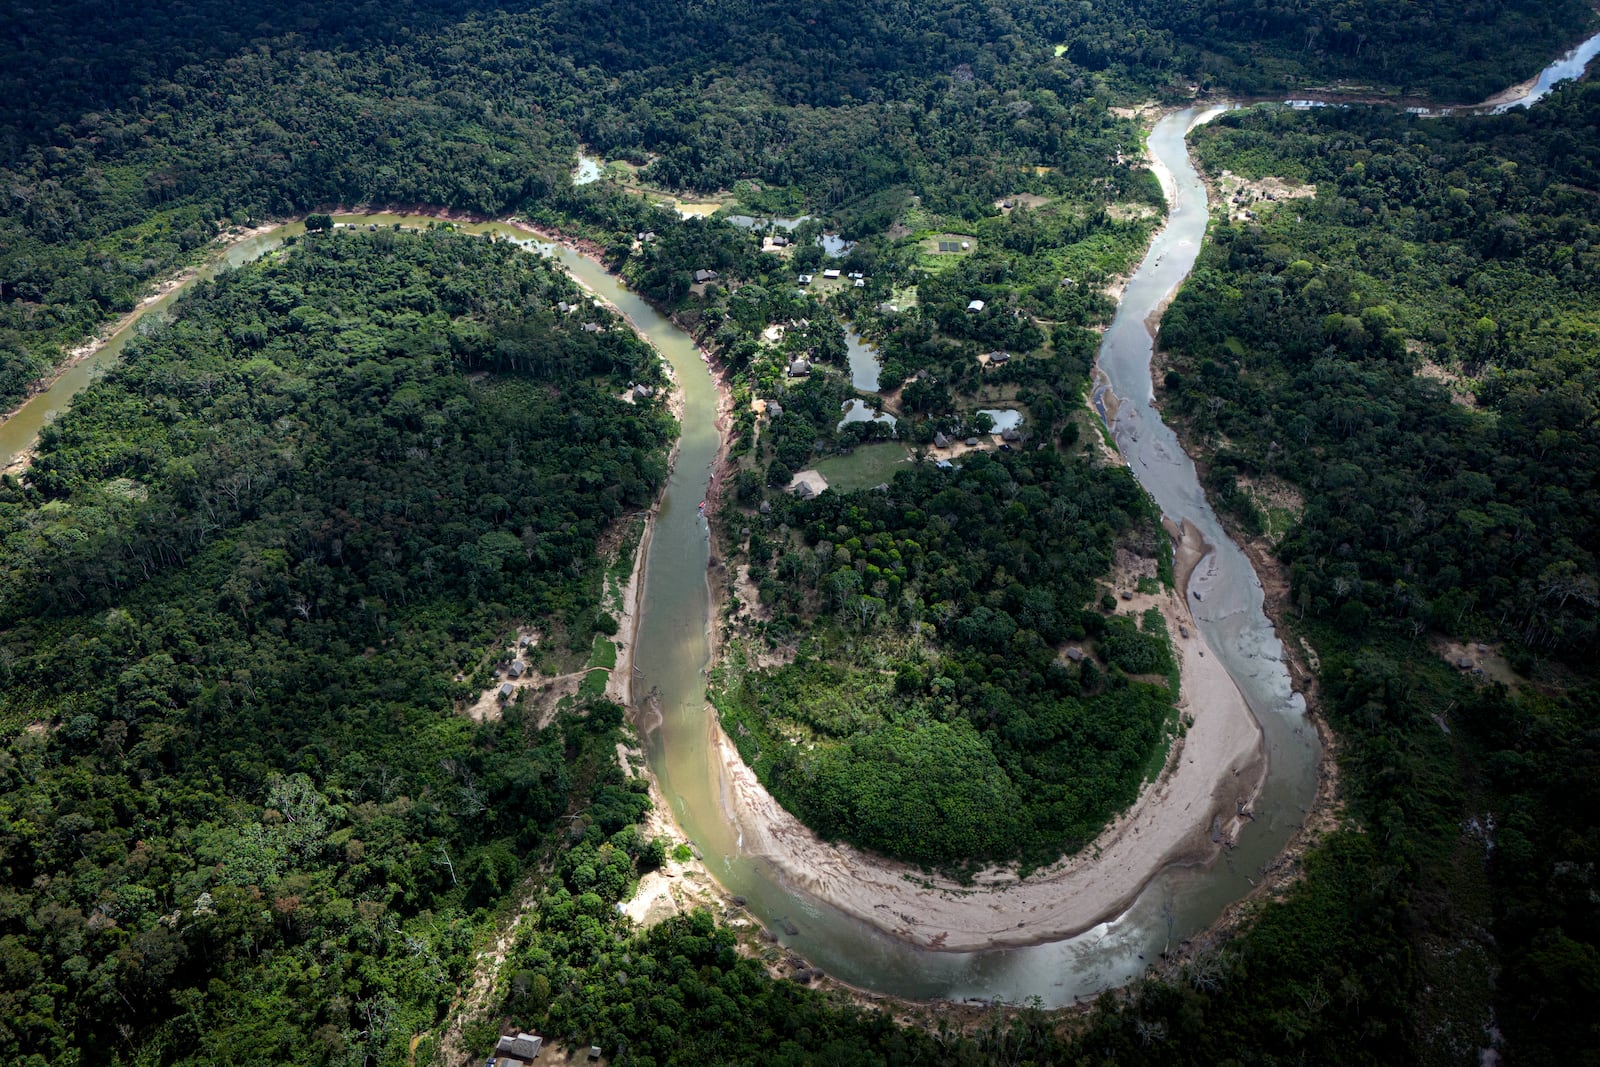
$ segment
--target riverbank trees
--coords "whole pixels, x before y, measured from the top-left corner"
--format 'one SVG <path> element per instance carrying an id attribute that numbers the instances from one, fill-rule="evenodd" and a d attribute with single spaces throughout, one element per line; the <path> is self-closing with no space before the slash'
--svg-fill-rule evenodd
<path id="1" fill-rule="evenodd" d="M 1482 1045 L 1489 1020 L 1518 1059 L 1533 1063 L 1581 1062 L 1594 1053 L 1595 1029 L 1569 995 L 1600 983 L 1600 930 L 1583 898 L 1600 821 L 1591 775 L 1597 705 L 1594 671 L 1600 468 L 1594 340 L 1600 312 L 1592 249 L 1600 235 L 1600 174 L 1585 136 L 1600 117 L 1600 91 L 1585 83 L 1565 88 L 1527 113 L 1431 122 L 1376 108 L 1294 114 L 1270 108 L 1231 115 L 1195 134 L 1196 152 L 1210 170 L 1314 180 L 1317 197 L 1266 208 L 1257 220 L 1217 225 L 1192 279 L 1164 318 L 1165 405 L 1207 455 L 1209 487 L 1248 532 L 1267 525 L 1265 485 L 1288 483 L 1304 504 L 1275 523 L 1290 585 L 1283 621 L 1306 632 L 1318 651 L 1325 708 L 1339 736 L 1342 776 L 1361 841 L 1341 833 L 1322 855 L 1367 851 L 1372 878 L 1361 952 L 1336 950 L 1351 928 L 1308 924 L 1297 938 L 1264 921 L 1241 941 L 1244 956 L 1277 939 L 1284 984 L 1302 989 L 1307 1042 L 1384 1029 L 1406 1044 L 1409 1059 L 1446 1059 Z M 1338 915 L 1352 888 L 1350 878 L 1314 868 L 1287 907 Z M 1253 997 L 1262 970 L 1223 986 Z M 1348 971 L 1311 960 L 1360 957 L 1373 963 Z"/>
<path id="2" fill-rule="evenodd" d="M 951 869 L 994 860 L 1039 865 L 1079 848 L 1132 800 L 1175 729 L 1176 671 L 1163 619 L 1116 616 L 1098 604 L 1116 545 L 1155 550 L 1154 512 L 1129 473 L 1053 447 L 1047 389 L 1028 394 L 1043 415 L 1038 444 L 1024 450 L 966 453 L 952 464 L 919 455 L 875 491 L 830 490 L 806 501 L 780 491 L 729 502 L 723 521 L 730 560 L 760 592 L 759 622 L 747 625 L 748 648 L 731 652 L 718 672 L 712 698 L 742 755 L 778 800 L 821 834 L 886 854 Z M 776 464 L 808 460 L 814 442 L 838 419 L 836 402 L 811 413 L 790 389 L 782 416 L 766 421 Z M 1035 373 L 1070 395 L 1087 374 L 1087 364 L 1064 355 L 1036 360 Z M 764 647 L 798 647 L 793 663 L 764 669 L 755 662 Z"/>
<path id="3" fill-rule="evenodd" d="M 75 344 L 201 250 L 222 227 L 340 204 L 422 204 L 495 214 L 539 206 L 564 189 L 580 140 L 636 165 L 651 186 L 711 190 L 753 182 L 765 202 L 802 202 L 844 220 L 857 235 L 885 229 L 899 203 L 918 195 L 937 209 L 976 218 L 993 198 L 1014 194 L 1016 168 L 1045 167 L 1072 181 L 1114 180 L 1118 171 L 1102 142 L 1115 123 L 1105 107 L 1115 96 L 1186 95 L 1192 83 L 1275 92 L 1288 81 L 1351 76 L 1436 90 L 1468 81 L 1477 96 L 1529 74 L 1582 22 L 1581 0 L 1519 0 L 1465 12 L 1439 4 L 1343 4 L 1337 19 L 1317 8 L 1243 8 L 1227 0 L 1169 4 L 919 6 L 797 15 L 781 4 L 754 4 L 731 33 L 720 10 L 636 2 L 635 17 L 613 18 L 551 2 L 503 12 L 456 0 L 425 0 L 341 9 L 248 1 L 187 7 L 182 13 L 70 3 L 0 11 L 0 183 L 9 192 L 0 206 L 0 407 L 13 401 Z"/>
<path id="4" fill-rule="evenodd" d="M 8 1057 L 68 1058 L 75 1049 L 160 1060 L 397 1061 L 469 964 L 475 906 L 503 898 L 520 860 L 569 806 L 599 827 L 549 907 L 560 953 L 533 939 L 519 962 L 555 985 L 547 1022 L 573 1037 L 612 1032 L 665 1061 L 688 1033 L 697 1058 L 956 1059 L 973 1046 L 851 1025 L 731 959 L 696 921 L 632 942 L 606 906 L 650 852 L 616 839 L 643 801 L 608 768 L 617 711 L 604 704 L 540 734 L 512 708 L 499 727 L 472 728 L 442 712 L 458 689 L 439 680 L 483 650 L 488 623 L 524 603 L 586 638 L 583 560 L 603 518 L 658 483 L 659 422 L 637 424 L 614 465 L 572 442 L 615 444 L 604 396 L 582 397 L 581 380 L 641 356 L 619 339 L 593 350 L 518 312 L 485 328 L 465 299 L 502 271 L 472 246 L 388 275 L 379 294 L 330 267 L 343 289 L 300 277 L 185 337 L 206 365 L 198 374 L 139 375 L 185 357 L 152 343 L 121 377 L 46 441 L 36 493 L 6 487 L 7 643 L 0 960 Z M 0 395 L 10 399 L 75 342 L 231 224 L 343 202 L 408 201 L 473 210 L 584 214 L 565 181 L 580 136 L 645 168 L 650 181 L 688 189 L 750 179 L 765 204 L 815 203 L 860 236 L 886 225 L 914 198 L 976 225 L 1026 167 L 1058 167 L 1035 192 L 1061 195 L 1127 176 L 1111 160 L 1120 128 L 1103 107 L 1119 91 L 1182 97 L 1192 81 L 1278 92 L 1287 78 L 1349 76 L 1490 90 L 1532 73 L 1576 23 L 1578 3 L 1266 5 L 1064 5 L 793 12 L 755 4 L 734 27 L 719 7 L 549 8 L 477 14 L 456 3 L 343 6 L 242 2 L 174 7 L 61 4 L 6 7 L 0 73 Z M 1384 620 L 1414 624 L 1418 594 L 1439 613 L 1447 574 L 1406 575 L 1404 525 L 1351 486 L 1419 458 L 1425 518 L 1506 559 L 1520 582 L 1547 513 L 1565 534 L 1571 487 L 1527 474 L 1534 523 L 1501 523 L 1499 470 L 1468 451 L 1454 501 L 1433 491 L 1437 458 L 1399 452 L 1347 457 L 1308 551 L 1309 613 L 1350 640 L 1364 622 L 1397 645 L 1326 647 L 1335 721 L 1357 739 L 1359 833 L 1311 859 L 1312 878 L 1238 947 L 1100 1010 L 1088 1043 L 1064 1052 L 1039 1025 L 989 1051 L 1018 1059 L 1379 1060 L 1443 1032 L 1451 1058 L 1477 1047 L 1491 980 L 1470 969 L 1489 949 L 1470 937 L 1474 880 L 1493 870 L 1506 1031 L 1529 1061 L 1577 1062 L 1594 1046 L 1577 999 L 1592 985 L 1590 705 L 1583 691 L 1503 701 L 1419 667 Z M 1584 269 L 1586 249 L 1540 234 L 1516 198 L 1544 195 L 1503 167 L 1532 159 L 1496 145 L 1496 176 L 1446 147 L 1468 180 L 1430 187 L 1460 218 L 1362 184 L 1411 181 L 1358 154 L 1374 127 L 1316 143 L 1339 158 L 1342 208 L 1365 237 L 1348 261 L 1388 250 L 1375 236 L 1420 214 L 1467 237 L 1457 289 L 1531 246 Z M 1345 307 L 1339 294 L 1319 317 L 1284 317 L 1363 372 L 1314 417 L 1336 433 L 1383 429 L 1395 413 L 1448 437 L 1459 428 L 1427 406 L 1362 406 L 1406 383 L 1368 372 L 1406 326 L 1387 299 Z M 1548 379 L 1512 380 L 1494 410 L 1552 432 L 1539 459 L 1582 453 L 1586 424 Z M 1565 558 L 1524 642 L 1564 650 L 1585 638 L 1579 558 Z M 1567 143 L 1521 126 L 1555 192 L 1585 201 L 1590 121 Z M 1054 293 L 1053 353 L 1086 357 L 1094 298 Z M 1056 406 L 1025 401 L 1058 443 L 1075 426 L 1031 359 L 998 374 Z M 1483 310 L 1462 349 L 1499 367 L 1523 342 L 1500 331 L 1523 316 Z M 1277 243 L 1241 242 L 1241 286 L 1276 269 Z M 561 521 L 524 543 L 528 477 Z M 659 263 L 647 286 L 681 300 L 693 259 Z M 1494 809 L 1497 866 L 1455 828 Z M 1468 1026 L 1430 1029 L 1458 992 Z M 348 330 L 349 291 L 371 299 L 370 320 Z M 1466 891 L 1436 892 L 1445 848 Z M 548 414 L 550 388 L 580 408 L 576 423 Z M 1558 283 L 1522 262 L 1516 278 L 1559 296 Z M 339 356 L 309 378 L 296 361 L 315 350 Z M 1232 398 L 1218 385 L 1200 409 L 1227 418 Z M 927 332 L 925 358 L 964 362 Z M 664 957 L 671 989 L 639 980 Z M 1347 504 L 1361 528 L 1349 535 L 1333 521 Z M 491 375 L 457 382 L 457 357 Z M 1532 464 L 1508 442 L 1511 476 Z M 1251 464 L 1249 427 L 1231 428 Z"/>
<path id="5" fill-rule="evenodd" d="M 28 477 L 0 484 L 0 719 L 7 737 L 0 759 L 0 1059 L 52 1063 L 85 1051 L 165 1062 L 214 1062 L 247 1047 L 263 1062 L 399 1061 L 412 1034 L 436 1022 L 471 963 L 474 932 L 520 881 L 527 855 L 546 846 L 575 789 L 588 796 L 588 819 L 614 834 L 648 806 L 609 770 L 621 709 L 595 699 L 544 731 L 512 701 L 499 721 L 475 724 L 454 710 L 485 683 L 487 655 L 517 620 L 586 647 L 600 611 L 596 539 L 623 513 L 648 505 L 664 479 L 672 421 L 658 405 L 617 400 L 627 379 L 661 381 L 650 351 L 627 328 L 587 335 L 553 306 L 581 295 L 563 273 L 508 245 L 460 236 L 387 232 L 312 236 L 274 258 L 198 286 L 177 305 L 175 320 L 132 341 L 124 365 L 86 391 L 44 435 Z"/>

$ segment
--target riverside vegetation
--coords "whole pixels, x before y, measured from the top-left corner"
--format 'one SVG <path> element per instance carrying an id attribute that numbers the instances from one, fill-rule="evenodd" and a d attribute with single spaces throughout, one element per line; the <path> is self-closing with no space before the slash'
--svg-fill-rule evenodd
<path id="1" fill-rule="evenodd" d="M 587 797 L 586 823 L 615 834 L 648 807 L 609 763 L 622 709 L 597 698 L 545 731 L 513 708 L 501 722 L 474 724 L 453 709 L 488 684 L 487 656 L 515 619 L 540 618 L 547 633 L 586 649 L 600 614 L 595 542 L 617 517 L 648 504 L 663 481 L 673 424 L 661 409 L 618 402 L 624 380 L 657 375 L 652 352 L 624 328 L 593 337 L 556 318 L 554 302 L 580 294 L 566 277 L 510 246 L 459 237 L 386 233 L 311 237 L 270 261 L 222 276 L 185 297 L 174 320 L 130 344 L 125 363 L 44 434 L 25 486 L 8 476 L 0 490 L 0 716 L 13 733 L 0 765 L 2 1052 L 8 1062 L 59 1061 L 81 1048 L 148 1049 L 165 1058 L 223 1059 L 242 1043 L 272 1062 L 397 1058 L 410 1034 L 435 1020 L 468 967 L 476 927 L 520 876 L 526 854 L 548 847 L 575 794 Z"/>
<path id="2" fill-rule="evenodd" d="M 594 543 L 614 518 L 648 502 L 662 478 L 671 423 L 610 395 L 654 365 L 625 329 L 582 337 L 546 312 L 574 294 L 560 276 L 496 244 L 434 234 L 317 236 L 280 259 L 199 289 L 167 328 L 134 343 L 127 367 L 87 393 L 42 441 L 36 472 L 1 489 L 0 1051 L 9 1062 L 425 1062 L 454 988 L 530 866 L 543 873 L 497 990 L 493 1016 L 573 1041 L 602 1040 L 620 1062 L 1455 1062 L 1474 1053 L 1495 1020 L 1523 1062 L 1583 1062 L 1595 1045 L 1583 999 L 1596 987 L 1595 932 L 1586 910 L 1595 706 L 1584 659 L 1587 458 L 1535 470 L 1516 435 L 1462 427 L 1439 393 L 1412 397 L 1408 340 L 1431 346 L 1429 361 L 1477 377 L 1459 356 L 1506 368 L 1518 388 L 1473 391 L 1501 420 L 1552 430 L 1545 457 L 1588 457 L 1592 427 L 1565 407 L 1555 374 L 1590 375 L 1580 336 L 1595 140 L 1584 89 L 1502 121 L 1434 125 L 1344 112 L 1229 122 L 1208 159 L 1242 172 L 1312 177 L 1340 193 L 1292 208 L 1315 221 L 1300 252 L 1282 210 L 1210 253 L 1197 280 L 1220 310 L 1179 301 L 1170 401 L 1221 449 L 1213 475 L 1245 524 L 1257 468 L 1299 482 L 1306 520 L 1283 540 L 1298 567 L 1292 613 L 1323 652 L 1323 700 L 1345 739 L 1350 830 L 1309 854 L 1305 878 L 1243 931 L 1166 975 L 1104 999 L 1071 1034 L 1035 1011 L 997 1016 L 966 1036 L 897 1025 L 768 978 L 701 916 L 671 920 L 645 934 L 617 914 L 635 876 L 661 861 L 634 822 L 649 806 L 613 764 L 621 711 L 601 699 L 541 730 L 518 706 L 481 726 L 450 714 L 486 680 L 488 650 L 530 617 L 567 648 L 604 629 Z M 1125 490 L 1074 457 L 1078 389 L 1108 305 L 1099 284 L 1133 261 L 1150 183 L 1118 161 L 1137 134 L 1105 106 L 1124 95 L 1182 97 L 1187 83 L 1270 91 L 1348 76 L 1472 99 L 1529 73 L 1580 23 L 1582 4 L 1239 6 L 1230 2 L 747 12 L 736 33 L 718 10 L 641 5 L 638 20 L 571 4 L 495 12 L 448 2 L 329 8 L 249 3 L 108 13 L 100 5 L 8 9 L 0 205 L 0 395 L 14 399 L 60 354 L 224 227 L 335 203 L 420 202 L 484 213 L 515 210 L 596 239 L 635 286 L 669 307 L 764 396 L 780 376 L 765 324 L 811 322 L 783 345 L 841 360 L 846 316 L 880 341 L 887 380 L 929 370 L 900 396 L 912 442 L 979 425 L 986 388 L 1008 390 L 1027 412 L 1040 456 L 975 460 L 959 476 L 909 470 L 887 493 L 789 504 L 794 542 L 765 533 L 770 598 L 835 653 L 856 624 L 784 556 L 861 541 L 859 608 L 890 578 L 936 592 L 944 569 L 892 565 L 945 517 L 908 495 L 946 485 L 952 505 L 1073 485 L 1113 504 Z M 1057 674 L 995 664 L 992 636 L 1004 631 L 1065 634 L 1099 617 L 1079 597 L 1036 611 L 1020 578 L 963 605 L 998 629 L 964 634 L 958 620 L 932 618 L 916 660 L 882 637 L 863 656 L 782 669 L 799 692 L 833 671 L 878 675 L 920 710 L 899 727 L 962 741 L 925 749 L 1028 766 L 1021 744 L 1050 744 L 1092 700 L 1149 701 L 1159 681 Z M 1452 509 L 1432 483 L 1408 528 L 1346 466 L 1398 478 L 1405 452 L 1343 415 L 1321 422 L 1273 346 L 1312 337 L 1526 516 L 1510 524 L 1466 477 Z M 789 268 L 821 263 L 812 222 L 788 267 L 717 222 L 681 221 L 610 184 L 566 183 L 580 139 L 662 188 L 728 188 L 747 210 L 790 213 L 802 207 L 859 240 L 850 264 L 874 275 L 865 292 L 796 296 Z M 839 400 L 855 395 L 836 375 L 791 390 L 798 416 L 770 436 L 742 411 L 739 448 L 761 492 L 776 462 L 855 442 L 832 428 Z M 1471 685 L 1425 649 L 1429 628 L 1510 639 L 1537 682 L 1514 691 Z M 1136 501 L 1121 518 L 1020 544 L 1085 592 L 1119 534 L 1150 529 Z M 1299 294 L 1298 271 L 1354 263 L 1421 219 L 1389 266 L 1382 259 L 1334 297 Z M 1507 560 L 1509 577 L 1436 568 L 1423 533 L 1460 522 L 1462 548 Z M 1383 154 L 1439 156 L 1462 173 L 1419 202 Z M 1314 422 L 1289 434 L 1234 416 L 1258 375 L 1289 422 Z M 953 509 L 950 562 L 959 573 L 998 549 Z M 1309 327 L 1297 336 L 1238 313 L 1235 292 Z M 946 713 L 948 692 L 992 700 L 999 715 L 980 723 Z M 1413 267 L 1484 282 L 1476 310 Z M 761 291 L 690 291 L 690 272 L 705 266 Z M 921 243 L 946 230 L 978 238 L 973 254 L 932 255 Z M 1071 841 L 1085 809 L 1028 813 Z M 930 860 L 985 843 L 970 816 Z M 1027 357 L 980 374 L 972 355 L 994 346 Z M 1333 528 L 1338 506 L 1372 509 L 1359 531 Z M 1029 193 L 1049 202 L 1001 216 L 994 200 Z M 896 604 L 882 615 L 911 631 L 925 618 Z M 879 311 L 914 286 L 917 313 Z M 1349 428 L 1369 449 L 1350 459 L 1336 438 Z"/>
<path id="3" fill-rule="evenodd" d="M 750 535 L 748 573 L 777 618 L 759 628 L 764 638 L 804 634 L 794 663 L 763 670 L 734 652 L 713 698 L 743 757 L 783 804 L 824 835 L 913 861 L 949 866 L 989 860 L 1047 863 L 1091 840 L 1108 818 L 1129 805 L 1173 723 L 1176 673 L 1164 621 L 1156 610 L 1141 622 L 1087 608 L 1117 539 L 1153 529 L 1151 507 L 1124 468 L 1106 472 L 1052 452 L 972 457 L 957 471 L 924 462 L 895 476 L 887 491 L 834 492 L 774 507 L 766 531 Z M 1089 638 L 1102 659 L 1073 663 L 1061 656 L 1063 645 Z"/>
<path id="4" fill-rule="evenodd" d="M 1289 483 L 1305 501 L 1276 544 L 1291 581 L 1286 608 L 1319 650 L 1325 707 L 1338 733 L 1352 812 L 1365 833 L 1339 835 L 1332 854 L 1359 852 L 1381 877 L 1365 890 L 1367 960 L 1389 960 L 1395 996 L 1416 1005 L 1410 1039 L 1440 1063 L 1477 1041 L 1490 1011 L 1520 1060 L 1533 1063 L 1589 1062 L 1597 1029 L 1573 998 L 1600 982 L 1592 883 L 1600 804 L 1592 779 L 1600 698 L 1593 673 L 1600 594 L 1600 444 L 1594 340 L 1600 313 L 1595 277 L 1600 89 L 1571 85 L 1527 113 L 1437 123 L 1362 107 L 1300 115 L 1271 109 L 1228 116 L 1196 137 L 1196 152 L 1210 169 L 1316 181 L 1317 197 L 1269 207 L 1258 221 L 1219 225 L 1192 278 L 1163 321 L 1166 405 L 1209 454 L 1209 489 L 1246 532 L 1272 525 L 1265 485 Z M 1318 978 L 1338 1014 L 1336 986 L 1369 989 L 1371 964 Z M 1477 679 L 1440 655 L 1439 640 L 1463 641 L 1469 665 L 1488 662 L 1489 677 Z M 1312 876 L 1302 896 L 1331 903 L 1337 883 Z"/>
<path id="5" fill-rule="evenodd" d="M 914 190 L 932 203 L 976 207 L 1013 192 L 1008 167 L 1047 165 L 1076 176 L 1096 162 L 1095 133 L 1111 123 L 1105 107 L 1120 91 L 1179 90 L 1193 77 L 1250 90 L 1279 90 L 1285 79 L 1351 74 L 1479 95 L 1535 69 L 1583 16 L 1582 0 L 1523 0 L 1464 11 L 1441 0 L 1400 5 L 1381 0 L 1342 5 L 1336 18 L 1317 9 L 1211 0 L 1171 3 L 921 5 L 896 10 L 795 13 L 771 1 L 751 7 L 731 34 L 722 13 L 648 0 L 627 20 L 561 2 L 503 11 L 460 0 L 412 0 L 385 6 L 211 1 L 183 12 L 115 10 L 87 2 L 13 7 L 1 13 L 0 138 L 5 204 L 0 207 L 0 405 L 16 398 L 72 343 L 132 304 L 144 287 L 193 257 L 221 226 L 343 203 L 417 203 L 488 213 L 559 203 L 579 140 L 641 165 L 652 183 L 714 190 L 754 179 L 763 211 L 804 202 L 869 224 Z"/>

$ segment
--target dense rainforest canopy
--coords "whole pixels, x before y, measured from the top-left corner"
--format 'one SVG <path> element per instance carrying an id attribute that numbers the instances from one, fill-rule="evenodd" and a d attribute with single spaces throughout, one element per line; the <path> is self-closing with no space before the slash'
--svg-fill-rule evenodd
<path id="1" fill-rule="evenodd" d="M 392 1062 L 397 1044 L 443 1009 L 467 965 L 475 910 L 505 893 L 593 763 L 589 735 L 606 738 L 621 720 L 613 704 L 541 732 L 519 715 L 477 726 L 454 708 L 486 685 L 486 651 L 519 618 L 587 645 L 599 608 L 595 542 L 620 515 L 648 503 L 663 479 L 672 423 L 662 410 L 616 399 L 626 378 L 656 375 L 651 352 L 626 329 L 586 336 L 554 314 L 554 302 L 579 295 L 566 276 L 511 246 L 462 237 L 381 232 L 319 236 L 197 289 L 45 434 L 25 488 L 8 476 L 0 493 L 0 716 L 12 738 L 0 762 L 0 968 L 5 969 L 0 1056 L 11 1063 L 79 1048 L 160 1048 L 163 1058 L 223 1056 L 245 1041 L 266 1061 L 338 1059 L 344 1050 Z M 594 823 L 620 832 L 642 809 L 617 779 L 594 797 Z"/>
<path id="2" fill-rule="evenodd" d="M 1597 1030 L 1574 999 L 1600 983 L 1592 883 L 1600 820 L 1594 773 L 1600 694 L 1592 674 L 1600 612 L 1600 431 L 1595 354 L 1600 318 L 1594 247 L 1600 238 L 1599 89 L 1589 84 L 1567 88 L 1527 113 L 1439 123 L 1367 107 L 1296 114 L 1264 109 L 1227 117 L 1195 138 L 1197 155 L 1211 171 L 1315 181 L 1316 199 L 1264 206 L 1259 218 L 1220 226 L 1162 327 L 1167 406 L 1210 457 L 1209 488 L 1247 532 L 1275 525 L 1291 585 L 1286 606 L 1319 651 L 1327 709 L 1341 737 L 1341 760 L 1374 863 L 1394 882 L 1377 896 L 1398 907 L 1378 959 L 1411 954 L 1399 995 L 1415 1005 L 1417 1045 L 1443 1060 L 1452 1043 L 1466 1043 L 1491 1008 L 1517 1058 L 1530 1063 L 1591 1062 Z M 1271 514 L 1281 484 L 1302 500 L 1283 523 Z M 1314 877 L 1308 895 L 1329 891 Z"/>
<path id="3" fill-rule="evenodd" d="M 664 853 L 637 825 L 650 800 L 614 763 L 622 709 L 586 696 L 548 718 L 515 701 L 487 723 L 461 716 L 514 625 L 536 621 L 549 668 L 605 630 L 598 543 L 661 486 L 672 425 L 659 403 L 619 404 L 628 381 L 659 382 L 650 352 L 616 321 L 589 335 L 551 309 L 578 294 L 564 276 L 505 246 L 443 234 L 326 234 L 200 288 L 44 435 L 33 470 L 0 486 L 0 1054 L 21 1063 L 427 1062 L 451 1002 L 509 909 L 529 903 L 470 1046 L 510 1019 L 575 1044 L 600 1039 L 621 1063 L 1463 1062 L 1500 1039 L 1520 1063 L 1593 1063 L 1600 967 L 1592 901 L 1596 833 L 1594 279 L 1597 101 L 1578 87 L 1521 116 L 1427 123 L 1388 112 L 1249 113 L 1199 138 L 1208 169 L 1317 182 L 1319 195 L 1217 230 L 1192 286 L 1168 314 L 1166 399 L 1243 532 L 1267 531 L 1291 570 L 1284 625 L 1320 653 L 1320 702 L 1339 734 L 1346 825 L 1308 853 L 1300 882 L 1255 906 L 1242 932 L 1099 1004 L 1071 1027 L 1025 1010 L 965 1032 L 912 1030 L 770 977 L 705 915 L 639 931 L 614 908 Z M 765 636 L 811 644 L 759 687 L 730 667 L 723 709 L 778 784 L 801 762 L 796 728 L 844 740 L 811 767 L 831 786 L 786 798 L 841 835 L 936 863 L 986 853 L 1034 860 L 1090 831 L 1155 748 L 1171 694 L 1159 635 L 1088 604 L 1111 551 L 1154 530 L 1128 479 L 1086 462 L 1080 396 L 1109 278 L 1128 268 L 1158 214 L 1135 123 L 1108 105 L 1190 99 L 1190 88 L 1270 95 L 1324 86 L 1472 101 L 1534 72 L 1592 17 L 1581 1 L 1267 3 L 1224 0 L 892 4 L 280 3 L 206 1 L 177 7 L 83 2 L 0 10 L 0 405 L 10 405 L 81 339 L 236 226 L 344 203 L 411 203 L 536 217 L 597 239 L 620 271 L 719 352 L 743 401 L 781 394 L 795 417 L 733 420 L 743 505 L 770 511 L 735 551 L 773 616 Z M 977 429 L 981 397 L 1026 407 L 1032 450 L 886 478 L 889 490 L 795 501 L 776 493 L 799 464 L 891 434 L 883 422 L 837 430 L 846 318 L 879 342 L 889 388 L 902 376 L 903 441 Z M 680 220 L 612 181 L 574 190 L 567 178 L 580 143 L 599 151 L 648 191 L 726 189 L 755 213 L 815 214 L 784 261 L 721 221 Z M 885 744 L 971 773 L 946 826 L 904 819 L 932 774 L 882 774 Z M 841 266 L 871 275 L 859 293 L 796 290 L 824 225 L 858 241 Z M 1447 638 L 1498 651 L 1506 685 L 1459 672 L 1438 651 Z M 1107 670 L 1066 670 L 1050 643 L 1083 640 Z M 1099 757 L 1080 780 L 1049 755 L 1060 745 Z M 820 372 L 790 388 L 780 358 L 810 355 Z M 1001 347 L 1023 358 L 979 371 L 976 356 Z M 976 244 L 945 256 L 939 235 Z"/>
<path id="4" fill-rule="evenodd" d="M 251 1 L 163 7 L 98 3 L 9 6 L 0 16 L 0 313 L 0 404 L 16 397 L 72 344 L 207 242 L 220 225 L 343 203 L 421 203 L 494 213 L 542 202 L 562 189 L 579 141 L 645 163 L 654 183 L 712 190 L 745 178 L 797 193 L 829 210 L 906 190 L 970 214 L 990 197 L 1015 191 L 997 186 L 996 164 L 1050 165 L 1077 177 L 1095 172 L 1094 138 L 1117 91 L 1186 90 L 1199 79 L 1247 91 L 1280 92 L 1288 75 L 1313 81 L 1348 76 L 1475 98 L 1535 70 L 1586 15 L 1581 0 L 1529 0 L 1469 7 L 1443 3 L 1248 6 L 1229 0 L 1117 0 L 1108 4 L 978 3 L 810 7 L 802 18 L 787 5 L 629 4 L 538 3 L 501 6 L 444 0 L 346 6 Z"/>

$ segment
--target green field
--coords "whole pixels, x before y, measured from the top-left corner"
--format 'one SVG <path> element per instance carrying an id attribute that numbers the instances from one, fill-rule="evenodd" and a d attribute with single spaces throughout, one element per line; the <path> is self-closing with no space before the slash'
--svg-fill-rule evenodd
<path id="1" fill-rule="evenodd" d="M 906 469 L 911 457 L 906 445 L 893 442 L 861 446 L 848 455 L 832 457 L 815 463 L 815 468 L 826 480 L 830 488 L 842 491 L 866 489 L 892 480 L 896 472 Z"/>

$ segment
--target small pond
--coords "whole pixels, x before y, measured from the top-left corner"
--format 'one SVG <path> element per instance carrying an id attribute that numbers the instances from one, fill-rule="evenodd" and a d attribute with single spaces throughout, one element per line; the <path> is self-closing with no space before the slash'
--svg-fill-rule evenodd
<path id="1" fill-rule="evenodd" d="M 812 216 L 806 215 L 795 217 L 758 217 L 745 214 L 733 214 L 725 217 L 726 221 L 739 228 L 752 230 L 769 226 L 786 231 L 791 232 L 803 222 L 809 220 Z"/>
<path id="2" fill-rule="evenodd" d="M 845 240 L 838 234 L 825 234 L 818 236 L 817 242 L 823 249 L 827 256 L 835 258 L 844 258 L 854 246 L 854 242 Z"/>
<path id="3" fill-rule="evenodd" d="M 862 422 L 885 422 L 891 425 L 896 423 L 895 416 L 886 412 L 878 412 L 861 399 L 853 399 L 845 402 L 842 409 L 844 413 L 841 421 L 837 424 L 836 429 L 841 429 L 849 423 Z"/>
<path id="4" fill-rule="evenodd" d="M 878 392 L 880 388 L 880 377 L 881 361 L 877 349 L 863 341 L 852 326 L 847 328 L 846 340 L 852 385 L 857 389 L 866 392 Z"/>
<path id="5" fill-rule="evenodd" d="M 580 153 L 578 157 L 578 163 L 573 174 L 572 182 L 575 186 L 589 184 L 598 180 L 603 176 L 604 168 L 604 162 L 599 158 Z"/>
<path id="6" fill-rule="evenodd" d="M 993 421 L 993 432 L 997 433 L 1018 427 L 1023 420 L 1022 412 L 1015 409 L 979 409 L 979 413 L 988 415 Z"/>

